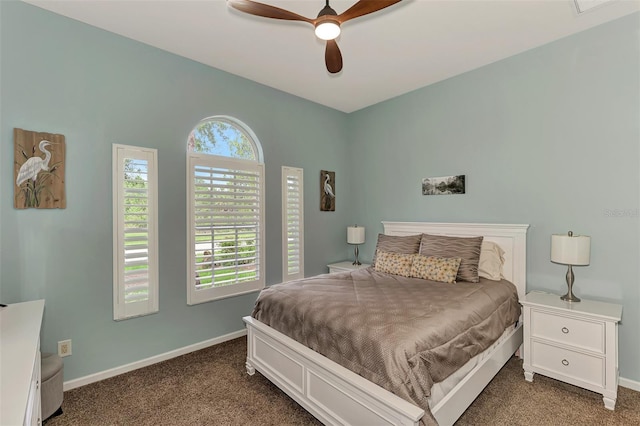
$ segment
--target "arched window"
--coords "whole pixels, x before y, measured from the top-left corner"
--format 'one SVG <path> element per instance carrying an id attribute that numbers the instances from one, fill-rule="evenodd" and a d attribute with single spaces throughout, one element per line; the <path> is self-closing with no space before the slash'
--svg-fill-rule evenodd
<path id="1" fill-rule="evenodd" d="M 187 286 L 188 290 L 188 304 L 194 304 L 260 290 L 264 287 L 264 169 L 261 146 L 254 133 L 243 123 L 231 117 L 215 116 L 201 121 L 189 134 L 187 145 L 189 243 L 188 258 L 189 266 Z"/>
<path id="2" fill-rule="evenodd" d="M 191 132 L 188 139 L 188 152 L 201 153 L 263 162 L 262 155 L 262 149 L 256 137 L 251 130 L 242 123 L 234 118 L 223 116 L 217 116 L 202 120 Z"/>

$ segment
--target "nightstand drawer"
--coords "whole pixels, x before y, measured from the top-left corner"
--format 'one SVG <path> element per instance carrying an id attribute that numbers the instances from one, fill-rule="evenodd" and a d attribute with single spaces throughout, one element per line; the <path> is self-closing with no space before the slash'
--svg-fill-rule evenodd
<path id="1" fill-rule="evenodd" d="M 356 270 L 366 268 L 370 266 L 369 264 L 363 263 L 359 265 L 355 265 L 350 261 L 344 261 L 336 263 L 327 265 L 329 269 L 329 273 L 351 272 Z"/>
<path id="2" fill-rule="evenodd" d="M 329 273 L 333 273 L 350 272 L 354 270 L 354 269 L 341 268 L 335 267 L 330 267 L 329 269 Z"/>
<path id="3" fill-rule="evenodd" d="M 576 352 L 546 344 L 539 342 L 532 342 L 532 348 L 531 361 L 532 366 L 556 373 L 566 377 L 584 382 L 601 387 L 605 385 L 604 380 L 604 373 L 605 359 Z"/>
<path id="4" fill-rule="evenodd" d="M 531 315 L 531 336 L 550 340 L 567 345 L 582 348 L 600 353 L 604 353 L 604 323 L 595 322 L 570 318 L 563 316 L 532 310 Z"/>

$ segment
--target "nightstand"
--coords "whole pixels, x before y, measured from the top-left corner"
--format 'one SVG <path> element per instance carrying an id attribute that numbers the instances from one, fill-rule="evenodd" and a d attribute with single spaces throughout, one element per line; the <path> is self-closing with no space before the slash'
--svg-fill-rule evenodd
<path id="1" fill-rule="evenodd" d="M 524 376 L 527 381 L 532 382 L 534 373 L 540 374 L 602 394 L 605 408 L 614 410 L 617 396 L 618 378 L 618 323 L 621 319 L 622 305 L 586 300 L 571 303 L 561 300 L 558 295 L 532 291 L 519 301 L 524 309 Z"/>
<path id="2" fill-rule="evenodd" d="M 353 261 L 345 261 L 326 265 L 329 269 L 329 273 L 344 272 L 353 271 L 359 269 L 366 268 L 372 265 L 364 263 L 360 265 L 353 265 Z"/>

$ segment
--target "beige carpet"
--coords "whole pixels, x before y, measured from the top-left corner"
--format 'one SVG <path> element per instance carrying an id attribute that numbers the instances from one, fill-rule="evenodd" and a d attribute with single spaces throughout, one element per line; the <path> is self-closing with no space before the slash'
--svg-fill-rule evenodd
<path id="1" fill-rule="evenodd" d="M 69 391 L 64 394 L 63 414 L 46 422 L 46 426 L 81 425 L 318 425 L 321 424 L 257 372 L 254 376 L 247 375 L 245 370 L 246 338 L 240 338 L 228 342 L 106 380 Z M 460 419 L 456 425 L 640 425 L 640 393 L 619 387 L 617 406 L 614 412 L 605 409 L 600 395 L 536 375 L 533 384 L 524 380 L 520 360 L 513 357 Z"/>

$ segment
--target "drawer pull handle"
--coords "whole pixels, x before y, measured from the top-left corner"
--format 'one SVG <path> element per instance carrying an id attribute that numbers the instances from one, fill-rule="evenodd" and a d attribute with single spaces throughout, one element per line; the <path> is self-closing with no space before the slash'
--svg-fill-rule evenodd
<path id="1" fill-rule="evenodd" d="M 569 329 L 565 327 L 562 327 L 561 331 L 565 334 L 568 334 L 569 333 Z"/>
<path id="2" fill-rule="evenodd" d="M 569 360 L 568 362 L 565 358 L 564 360 L 563 358 L 562 363 L 564 366 L 568 366 L 569 364 Z"/>

